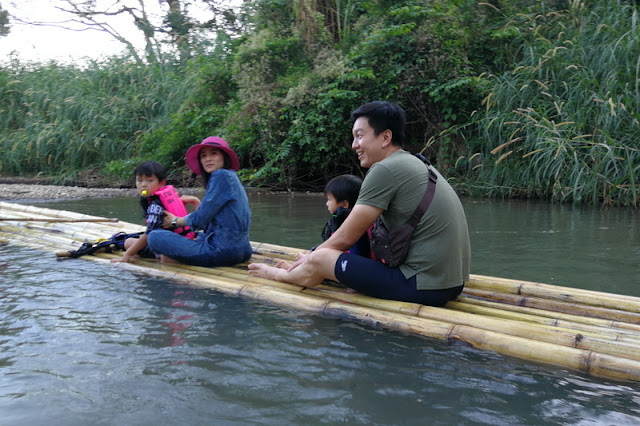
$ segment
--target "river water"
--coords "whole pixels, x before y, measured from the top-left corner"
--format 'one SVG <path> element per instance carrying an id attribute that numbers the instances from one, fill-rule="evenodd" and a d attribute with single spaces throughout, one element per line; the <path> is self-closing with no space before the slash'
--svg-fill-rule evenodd
<path id="1" fill-rule="evenodd" d="M 272 306 L 147 277 L 81 259 L 57 261 L 51 254 L 12 245 L 0 247 L 0 425 L 157 425 L 176 424 L 199 425 L 268 425 L 362 424 L 395 425 L 452 424 L 530 425 L 535 424 L 589 425 L 600 424 L 630 425 L 640 423 L 640 385 L 589 377 L 563 369 L 521 361 L 467 347 Z M 605 209 L 520 201 L 464 200 L 472 241 L 472 273 L 513 278 L 640 296 L 640 231 L 637 212 L 629 209 Z M 318 244 L 323 223 L 329 218 L 321 195 L 250 195 L 253 217 L 251 240 L 304 248 Z M 136 198 L 120 198 L 36 203 L 43 206 L 141 222 Z"/>

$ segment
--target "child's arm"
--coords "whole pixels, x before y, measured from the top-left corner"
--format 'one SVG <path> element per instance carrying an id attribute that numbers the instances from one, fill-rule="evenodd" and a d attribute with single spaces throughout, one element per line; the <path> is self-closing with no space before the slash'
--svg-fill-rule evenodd
<path id="1" fill-rule="evenodd" d="M 138 252 L 144 248 L 147 244 L 148 234 L 144 234 L 138 238 L 133 238 L 134 242 L 125 252 L 121 258 L 112 259 L 111 262 L 115 263 L 118 262 L 129 262 Z"/>

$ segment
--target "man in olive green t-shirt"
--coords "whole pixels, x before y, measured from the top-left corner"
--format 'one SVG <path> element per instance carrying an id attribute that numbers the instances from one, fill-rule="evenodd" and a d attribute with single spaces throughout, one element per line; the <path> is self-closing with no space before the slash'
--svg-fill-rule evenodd
<path id="1" fill-rule="evenodd" d="M 469 278 L 470 260 L 470 246 L 466 218 L 460 200 L 446 180 L 433 168 L 438 178 L 432 202 L 413 233 L 407 258 L 398 268 L 391 268 L 379 261 L 345 252 L 368 230 L 379 216 L 390 231 L 405 223 L 420 202 L 427 188 L 428 170 L 425 164 L 414 156 L 403 150 L 406 122 L 405 111 L 394 103 L 375 101 L 361 106 L 352 113 L 353 127 L 353 148 L 362 167 L 368 168 L 358 199 L 350 214 L 340 228 L 313 252 L 301 258 L 287 270 L 256 263 L 249 264 L 249 274 L 310 287 L 318 285 L 325 279 L 337 281 L 361 293 L 374 297 L 413 302 L 435 306 L 441 306 L 458 296 Z"/>

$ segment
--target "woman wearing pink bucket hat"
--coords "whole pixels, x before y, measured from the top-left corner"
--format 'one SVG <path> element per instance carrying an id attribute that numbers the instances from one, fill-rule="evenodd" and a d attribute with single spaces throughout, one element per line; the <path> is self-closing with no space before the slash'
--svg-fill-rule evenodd
<path id="1" fill-rule="evenodd" d="M 247 261 L 253 255 L 249 240 L 249 232 L 251 216 L 247 194 L 236 173 L 239 168 L 238 157 L 225 140 L 218 137 L 208 137 L 200 143 L 189 148 L 185 154 L 187 166 L 196 174 L 201 175 L 206 192 L 201 201 L 195 196 L 181 196 L 183 201 L 196 207 L 195 211 L 182 218 L 165 211 L 165 228 L 175 228 L 185 226 L 200 231 L 193 241 L 166 229 L 153 230 L 148 237 L 148 245 L 155 253 L 160 254 L 163 261 L 170 259 L 188 264 L 202 266 L 228 266 Z"/>
<path id="2" fill-rule="evenodd" d="M 193 146 L 188 149 L 185 156 L 188 167 L 197 175 L 202 175 L 201 166 L 199 156 L 201 150 L 206 147 L 215 147 L 226 154 L 225 160 L 228 160 L 228 167 L 224 168 L 230 168 L 236 171 L 239 171 L 239 161 L 235 152 L 231 149 L 226 141 L 219 137 L 208 137 L 199 144 Z"/>

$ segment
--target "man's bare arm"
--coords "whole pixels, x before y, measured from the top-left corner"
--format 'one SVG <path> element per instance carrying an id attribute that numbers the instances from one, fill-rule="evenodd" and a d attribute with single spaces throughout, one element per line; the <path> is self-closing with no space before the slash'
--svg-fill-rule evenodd
<path id="1" fill-rule="evenodd" d="M 360 238 L 381 214 L 383 209 L 367 205 L 356 204 L 349 215 L 342 225 L 338 229 L 328 240 L 321 244 L 318 248 L 328 248 L 345 251 L 351 248 Z"/>

